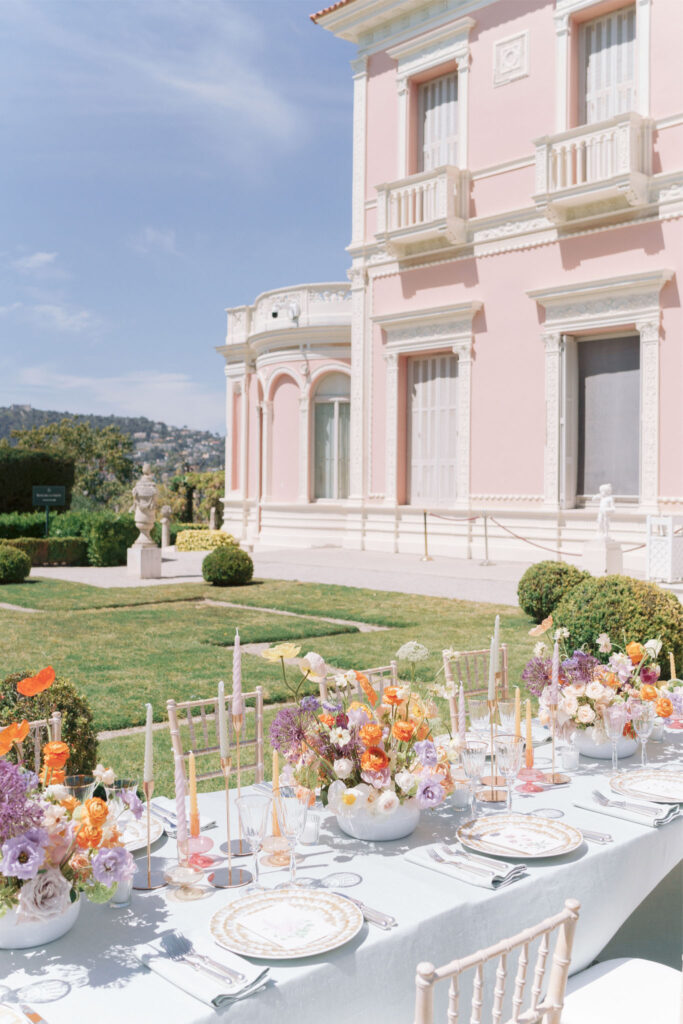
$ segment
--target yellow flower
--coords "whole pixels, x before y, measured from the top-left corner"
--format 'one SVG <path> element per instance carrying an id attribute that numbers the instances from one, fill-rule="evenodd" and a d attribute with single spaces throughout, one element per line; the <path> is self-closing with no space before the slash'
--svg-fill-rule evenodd
<path id="1" fill-rule="evenodd" d="M 269 662 L 276 662 L 282 658 L 286 660 L 293 659 L 297 657 L 301 649 L 300 645 L 296 645 L 292 643 L 285 642 L 267 649 L 262 652 L 262 657 Z"/>

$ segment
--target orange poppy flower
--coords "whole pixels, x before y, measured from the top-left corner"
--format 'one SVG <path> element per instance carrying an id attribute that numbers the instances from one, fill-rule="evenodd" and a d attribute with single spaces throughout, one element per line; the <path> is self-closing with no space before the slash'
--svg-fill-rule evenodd
<path id="1" fill-rule="evenodd" d="M 640 689 L 640 696 L 643 701 L 653 701 L 657 700 L 657 690 L 652 684 L 643 684 Z"/>
<path id="2" fill-rule="evenodd" d="M 363 692 L 368 699 L 372 707 L 373 707 L 377 704 L 379 699 L 367 676 L 360 672 L 356 672 L 356 678 Z"/>
<path id="3" fill-rule="evenodd" d="M 68 796 L 63 799 L 60 803 L 61 806 L 65 808 L 69 812 L 73 812 L 79 804 L 79 802 L 76 798 L 72 796 Z"/>
<path id="4" fill-rule="evenodd" d="M 661 696 L 656 702 L 655 707 L 656 715 L 661 718 L 667 718 L 673 714 L 673 705 L 671 699 L 665 696 Z"/>
<path id="5" fill-rule="evenodd" d="M 20 723 L 12 723 L 0 732 L 0 756 L 6 754 L 10 749 L 13 743 L 19 743 L 23 741 L 28 733 L 29 729 L 29 724 L 27 720 L 24 720 Z"/>
<path id="6" fill-rule="evenodd" d="M 76 843 L 81 849 L 96 848 L 99 846 L 102 840 L 102 830 L 90 824 L 84 824 L 79 829 L 76 836 Z"/>
<path id="7" fill-rule="evenodd" d="M 535 637 L 543 634 L 551 628 L 553 624 L 552 614 L 542 621 L 542 623 L 532 628 L 528 631 L 528 635 Z"/>
<path id="8" fill-rule="evenodd" d="M 98 827 L 102 826 L 108 817 L 108 808 L 106 803 L 100 798 L 95 797 L 85 801 L 85 808 L 90 822 L 93 826 Z"/>
<path id="9" fill-rule="evenodd" d="M 365 771 L 380 772 L 388 765 L 389 761 L 388 757 L 384 750 L 376 746 L 370 748 L 364 752 L 361 758 L 361 768 Z"/>
<path id="10" fill-rule="evenodd" d="M 368 747 L 375 747 L 381 742 L 383 733 L 382 727 L 375 723 L 368 723 L 359 729 L 359 736 L 362 742 Z"/>
<path id="11" fill-rule="evenodd" d="M 57 769 L 63 768 L 70 754 L 70 749 L 66 743 L 59 741 L 53 741 L 44 745 L 43 750 L 43 757 L 45 765 L 50 768 Z"/>
<path id="12" fill-rule="evenodd" d="M 398 687 L 393 686 L 391 687 L 387 687 L 383 692 L 383 701 L 391 705 L 397 706 L 406 702 L 404 700 L 399 694 Z"/>
<path id="13" fill-rule="evenodd" d="M 399 721 L 395 722 L 392 731 L 395 738 L 402 742 L 409 742 L 415 731 L 415 726 L 413 722 L 409 721 Z"/>
<path id="14" fill-rule="evenodd" d="M 65 779 L 65 769 L 53 768 L 47 765 L 43 765 L 39 777 L 42 786 L 63 784 Z"/>
<path id="15" fill-rule="evenodd" d="M 326 726 L 331 729 L 334 725 L 335 720 L 333 715 L 326 713 L 321 713 L 318 717 L 322 724 Z"/>
<path id="16" fill-rule="evenodd" d="M 17 685 L 17 691 L 24 696 L 31 697 L 45 690 L 51 686 L 55 678 L 55 671 L 50 665 L 40 671 L 36 676 L 23 679 Z"/>
<path id="17" fill-rule="evenodd" d="M 638 665 L 643 659 L 645 655 L 645 650 L 642 644 L 634 641 L 626 645 L 626 651 L 633 665 Z"/>

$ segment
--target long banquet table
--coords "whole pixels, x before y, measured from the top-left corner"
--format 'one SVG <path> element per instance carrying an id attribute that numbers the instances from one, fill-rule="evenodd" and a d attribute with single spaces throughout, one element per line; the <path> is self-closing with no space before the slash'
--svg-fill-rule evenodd
<path id="1" fill-rule="evenodd" d="M 448 806 L 422 814 L 417 831 L 406 840 L 371 844 L 345 837 L 329 814 L 323 821 L 319 848 L 298 847 L 304 858 L 298 870 L 301 875 L 322 877 L 331 871 L 355 871 L 363 881 L 346 892 L 397 918 L 399 927 L 383 932 L 366 923 L 354 940 L 330 954 L 270 965 L 270 979 L 265 989 L 216 1011 L 139 965 L 130 948 L 172 927 L 192 936 L 207 935 L 211 915 L 228 901 L 240 898 L 240 891 L 212 891 L 198 902 L 171 902 L 165 889 L 134 894 L 127 910 L 85 903 L 75 926 L 66 936 L 42 949 L 0 953 L 0 980 L 15 989 L 38 979 L 62 979 L 70 988 L 60 1000 L 37 1005 L 49 1024 L 90 1021 L 127 1023 L 160 1021 L 169 1024 L 208 1024 L 218 1018 L 241 1024 L 281 1021 L 311 1024 L 372 1020 L 375 1024 L 408 1024 L 412 1019 L 415 967 L 420 960 L 442 963 L 492 943 L 559 910 L 566 898 L 575 897 L 582 904 L 573 953 L 572 974 L 590 964 L 649 893 L 680 863 L 683 846 L 683 815 L 659 830 L 574 807 L 573 800 L 589 797 L 598 775 L 605 780 L 610 764 L 583 758 L 570 786 L 527 797 L 514 793 L 513 811 L 555 806 L 565 812 L 563 822 L 612 834 L 614 842 L 604 847 L 585 842 L 571 855 L 529 862 L 529 877 L 497 891 L 475 887 L 404 860 L 408 849 L 449 837 L 468 814 Z M 668 731 L 662 743 L 649 743 L 653 763 L 682 763 L 683 736 Z M 200 796 L 201 816 L 215 818 L 222 827 L 208 833 L 218 845 L 224 840 L 225 802 L 223 792 Z M 286 870 L 264 869 L 261 881 L 268 887 L 287 879 Z M 167 837 L 156 844 L 154 856 L 174 857 L 176 844 Z M 636 755 L 623 766 L 637 764 Z"/>

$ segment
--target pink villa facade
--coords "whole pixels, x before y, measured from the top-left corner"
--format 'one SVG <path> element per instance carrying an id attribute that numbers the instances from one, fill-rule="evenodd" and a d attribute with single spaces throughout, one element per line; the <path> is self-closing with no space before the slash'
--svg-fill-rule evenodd
<path id="1" fill-rule="evenodd" d="M 647 514 L 683 514 L 683 325 L 679 286 L 683 269 L 683 79 L 680 74 L 681 0 L 343 0 L 312 17 L 317 25 L 353 42 L 353 172 L 349 283 L 311 284 L 262 294 L 253 305 L 230 309 L 224 355 L 227 391 L 225 528 L 247 542 L 419 552 L 427 510 L 432 552 L 479 558 L 482 554 L 483 511 L 487 512 L 492 555 L 499 558 L 545 557 L 528 539 L 574 560 L 596 528 L 594 496 L 600 483 L 611 482 L 616 499 L 611 534 L 625 546 L 625 569 L 645 566 L 643 542 Z"/>

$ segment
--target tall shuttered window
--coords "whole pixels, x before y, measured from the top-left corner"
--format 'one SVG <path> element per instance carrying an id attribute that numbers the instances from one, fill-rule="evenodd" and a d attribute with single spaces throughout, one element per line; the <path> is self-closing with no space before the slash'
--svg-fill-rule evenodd
<path id="1" fill-rule="evenodd" d="M 427 82 L 419 86 L 418 99 L 418 171 L 429 171 L 447 164 L 457 165 L 458 93 L 457 72 Z"/>
<path id="2" fill-rule="evenodd" d="M 457 357 L 453 355 L 410 358 L 407 369 L 408 383 L 407 423 L 408 431 L 408 502 L 414 505 L 449 505 L 456 497 L 456 456 L 457 438 L 456 417 Z"/>
<path id="3" fill-rule="evenodd" d="M 583 123 L 588 124 L 602 121 L 635 109 L 636 101 L 636 54 L 635 7 L 629 6 L 581 25 L 580 36 L 580 104 Z"/>
<path id="4" fill-rule="evenodd" d="M 324 377 L 317 388 L 314 403 L 314 491 L 316 499 L 341 499 L 349 497 L 349 428 L 350 416 L 349 393 L 349 377 L 341 373 L 330 373 Z"/>

